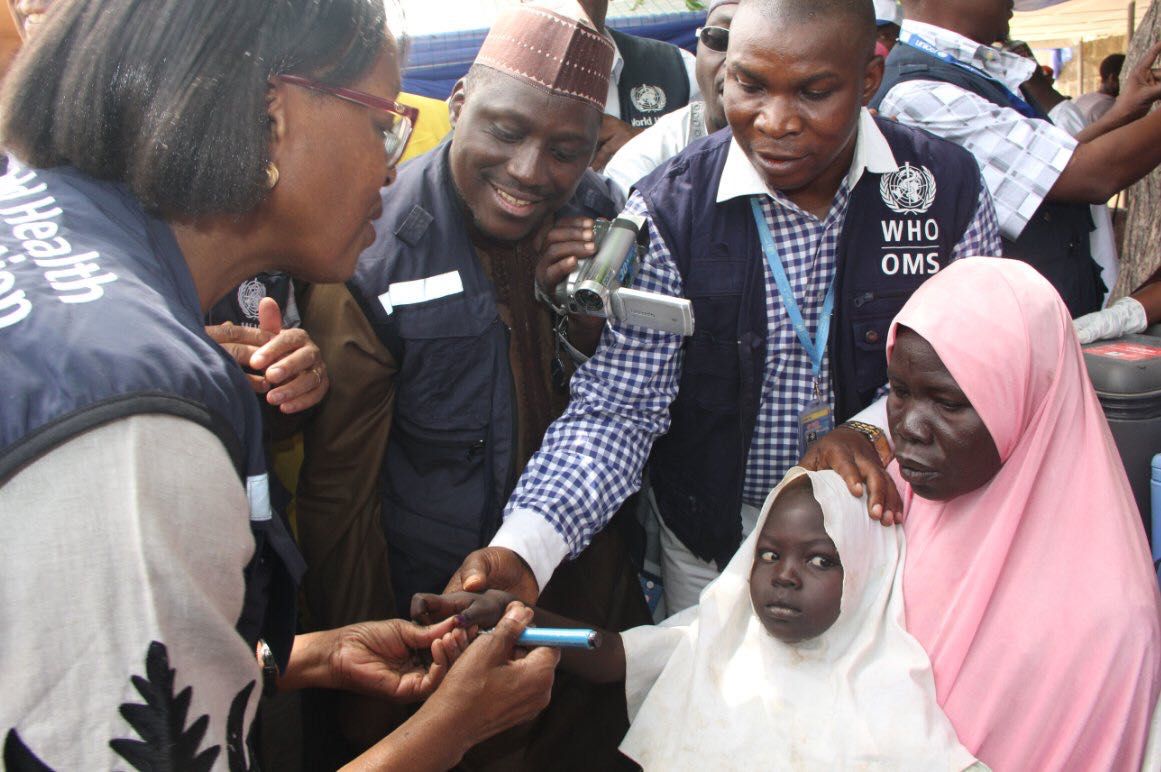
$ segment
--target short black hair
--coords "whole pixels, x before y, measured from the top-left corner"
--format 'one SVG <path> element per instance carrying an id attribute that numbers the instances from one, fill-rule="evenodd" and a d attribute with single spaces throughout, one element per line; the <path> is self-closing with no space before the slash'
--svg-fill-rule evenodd
<path id="1" fill-rule="evenodd" d="M 873 56 L 877 33 L 876 19 L 873 4 L 868 0 L 742 0 L 742 4 L 753 6 L 766 17 L 784 22 L 800 23 L 818 21 L 831 24 L 836 19 L 844 19 L 855 33 L 849 44 L 865 48 L 868 60 Z"/>
<path id="2" fill-rule="evenodd" d="M 1123 67 L 1126 57 L 1124 54 L 1116 53 L 1105 58 L 1099 65 L 1099 71 L 1101 79 L 1104 80 L 1115 76 L 1119 77 Z"/>
<path id="3" fill-rule="evenodd" d="M 15 60 L 0 93 L 0 135 L 5 146 L 30 165 L 45 168 L 69 164 L 95 177 L 124 183 L 148 211 L 173 217 L 244 213 L 254 208 L 264 197 L 270 138 L 266 101 L 271 76 L 294 72 L 334 85 L 348 85 L 366 74 L 387 45 L 385 0 L 74 0 L 57 4 L 50 19 Z"/>

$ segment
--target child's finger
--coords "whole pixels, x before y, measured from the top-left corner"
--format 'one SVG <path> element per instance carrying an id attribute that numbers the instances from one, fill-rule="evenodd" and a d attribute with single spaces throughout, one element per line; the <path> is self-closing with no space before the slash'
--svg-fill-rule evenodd
<path id="1" fill-rule="evenodd" d="M 450 662 L 443 637 L 432 642 L 431 647 L 431 653 L 432 661 L 431 668 L 440 667 L 447 668 L 450 664 Z"/>

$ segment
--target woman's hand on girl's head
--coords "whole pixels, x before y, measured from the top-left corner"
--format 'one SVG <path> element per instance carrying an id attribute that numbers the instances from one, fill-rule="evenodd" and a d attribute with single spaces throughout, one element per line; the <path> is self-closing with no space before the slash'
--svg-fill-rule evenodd
<path id="1" fill-rule="evenodd" d="M 840 425 L 810 445 L 798 465 L 813 471 L 831 469 L 838 473 L 845 481 L 852 495 L 858 497 L 866 490 L 869 516 L 885 525 L 902 524 L 903 518 L 902 500 L 894 483 L 886 472 L 885 464 L 875 447 L 864 435 L 852 429 Z"/>
<path id="2" fill-rule="evenodd" d="M 410 612 L 412 618 L 422 624 L 434 624 L 450 617 L 456 617 L 456 626 L 474 631 L 475 627 L 494 627 L 503 616 L 506 608 L 517 598 L 512 594 L 497 590 L 488 590 L 483 593 L 457 592 L 442 595 L 419 593 L 413 596 Z"/>

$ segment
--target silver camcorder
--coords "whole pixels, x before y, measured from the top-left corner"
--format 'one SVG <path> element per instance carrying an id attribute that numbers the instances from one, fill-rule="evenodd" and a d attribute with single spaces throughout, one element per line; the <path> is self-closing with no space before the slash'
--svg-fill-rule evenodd
<path id="1" fill-rule="evenodd" d="M 556 305 L 566 309 L 568 313 L 615 319 L 626 324 L 689 336 L 695 331 L 691 301 L 685 299 L 631 289 L 640 258 L 647 247 L 647 235 L 641 232 L 646 218 L 637 215 L 622 214 L 612 221 L 596 220 L 593 230 L 597 251 L 593 258 L 579 260 L 577 269 L 557 287 L 555 294 Z"/>

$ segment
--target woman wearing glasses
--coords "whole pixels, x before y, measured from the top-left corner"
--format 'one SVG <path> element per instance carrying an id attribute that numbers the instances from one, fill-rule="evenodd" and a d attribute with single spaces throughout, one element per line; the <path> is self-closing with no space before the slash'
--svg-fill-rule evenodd
<path id="1" fill-rule="evenodd" d="M 555 657 L 544 648 L 511 662 L 512 645 L 530 615 L 516 606 L 495 634 L 470 645 L 446 625 L 424 629 L 399 621 L 367 624 L 296 638 L 265 623 L 293 599 L 297 554 L 269 505 L 258 410 L 242 370 L 205 334 L 205 310 L 247 276 L 278 269 L 313 282 L 343 281 L 374 237 L 380 193 L 409 137 L 413 115 L 393 102 L 400 75 L 381 0 L 230 0 L 197 4 L 181 0 L 77 0 L 58 5 L 12 68 L 0 97 L 0 132 L 14 159 L 0 186 L 0 482 L 0 681 L 8 686 L 0 710 L 5 765 L 11 768 L 250 768 L 245 742 L 261 689 L 318 686 L 361 690 L 403 701 L 430 695 L 462 651 L 465 656 L 405 730 L 386 738 L 362 760 L 378 767 L 439 768 L 452 765 L 470 743 L 528 717 L 546 702 Z M 416 651 L 429 648 L 433 665 L 424 667 Z"/>

